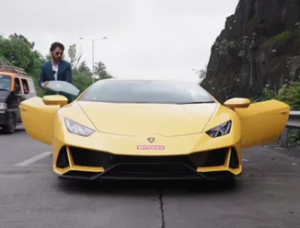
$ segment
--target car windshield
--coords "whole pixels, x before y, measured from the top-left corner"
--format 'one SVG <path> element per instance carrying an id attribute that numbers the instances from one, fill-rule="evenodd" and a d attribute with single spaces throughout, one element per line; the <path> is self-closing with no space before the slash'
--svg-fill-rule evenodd
<path id="1" fill-rule="evenodd" d="M 91 86 L 84 95 L 79 99 L 82 101 L 107 102 L 114 103 L 155 103 L 178 104 L 209 103 L 215 103 L 214 99 L 201 87 L 195 83 L 174 81 L 136 80 L 101 80 Z"/>
<path id="2" fill-rule="evenodd" d="M 79 93 L 80 92 L 78 88 L 77 88 L 73 85 L 67 82 L 63 81 L 49 81 L 49 82 L 45 89 L 48 91 L 55 92 L 59 94 L 64 94 L 68 95 L 77 96 Z"/>
<path id="3" fill-rule="evenodd" d="M 11 77 L 7 75 L 0 75 L 0 91 L 10 91 L 11 89 Z"/>

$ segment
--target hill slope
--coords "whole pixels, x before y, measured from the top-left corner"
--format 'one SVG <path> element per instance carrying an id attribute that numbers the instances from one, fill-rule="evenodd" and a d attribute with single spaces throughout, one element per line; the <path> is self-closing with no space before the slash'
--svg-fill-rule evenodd
<path id="1" fill-rule="evenodd" d="M 206 78 L 200 84 L 219 99 L 223 100 L 231 87 L 233 91 L 233 95 L 238 96 L 251 97 L 259 95 L 266 85 L 276 89 L 280 88 L 286 81 L 294 81 L 299 79 L 300 57 L 300 0 L 240 0 L 233 15 L 227 17 L 225 27 L 217 38 L 211 49 L 211 54 L 208 65 Z"/>

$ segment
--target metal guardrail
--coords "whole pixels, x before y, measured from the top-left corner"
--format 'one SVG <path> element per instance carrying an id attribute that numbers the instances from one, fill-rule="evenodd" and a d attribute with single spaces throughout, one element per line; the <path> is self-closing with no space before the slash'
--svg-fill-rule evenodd
<path id="1" fill-rule="evenodd" d="M 280 138 L 280 142 L 279 142 L 281 147 L 288 147 L 288 135 L 289 129 L 300 129 L 300 111 L 290 111 L 289 118 L 288 122 L 285 129 Z"/>

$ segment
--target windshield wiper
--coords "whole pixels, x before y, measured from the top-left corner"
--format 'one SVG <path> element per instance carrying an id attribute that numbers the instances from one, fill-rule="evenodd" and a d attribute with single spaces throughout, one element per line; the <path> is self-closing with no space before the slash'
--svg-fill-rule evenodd
<path id="1" fill-rule="evenodd" d="M 196 102 L 192 102 L 178 103 L 179 104 L 202 104 L 211 103 L 215 103 L 215 101 L 194 101 Z"/>

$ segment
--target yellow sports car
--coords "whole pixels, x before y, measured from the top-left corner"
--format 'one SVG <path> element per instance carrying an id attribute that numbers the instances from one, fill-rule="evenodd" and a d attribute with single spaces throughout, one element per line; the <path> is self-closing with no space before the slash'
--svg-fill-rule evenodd
<path id="1" fill-rule="evenodd" d="M 41 97 L 33 97 L 22 102 L 20 106 L 22 119 L 26 130 L 30 137 L 53 147 L 53 173 L 61 177 L 93 180 L 98 179 L 197 179 L 217 180 L 227 178 L 232 179 L 242 173 L 242 149 L 274 141 L 280 136 L 288 120 L 290 107 L 286 104 L 276 100 L 272 100 L 250 104 L 250 100 L 242 98 L 232 98 L 221 104 L 206 91 L 196 83 L 164 80 L 104 79 L 95 83 L 78 96 L 79 90 L 68 82 L 54 81 L 49 83 L 48 87 L 58 94 Z M 69 104 L 68 99 L 61 92 L 78 97 Z"/>

